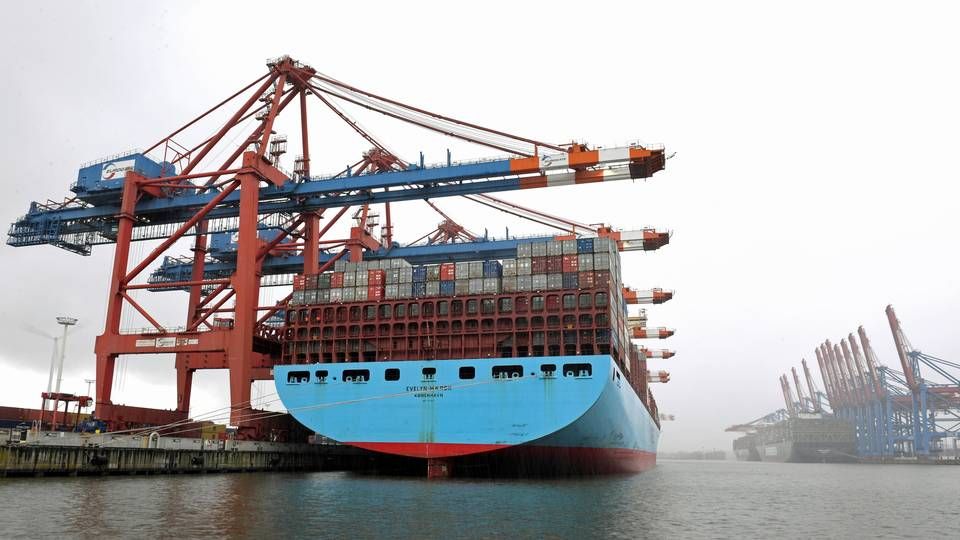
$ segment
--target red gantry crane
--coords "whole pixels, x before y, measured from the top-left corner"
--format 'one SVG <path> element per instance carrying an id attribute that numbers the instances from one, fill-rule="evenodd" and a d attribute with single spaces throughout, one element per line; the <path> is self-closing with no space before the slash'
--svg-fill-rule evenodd
<path id="1" fill-rule="evenodd" d="M 582 144 L 558 145 L 506 133 L 409 105 L 339 81 L 287 56 L 268 61 L 267 72 L 144 150 L 85 165 L 71 188 L 75 195 L 62 202 L 32 203 L 30 211 L 11 226 L 7 244 L 18 246 L 49 244 L 87 256 L 94 245 L 115 244 L 104 332 L 96 340 L 96 414 L 113 428 L 185 422 L 188 413 L 194 372 L 199 369 L 229 369 L 231 424 L 238 427 L 239 437 L 257 437 L 277 429 L 277 418 L 252 409 L 251 382 L 268 379 L 278 356 L 280 333 L 275 321 L 292 296 L 261 306 L 260 287 L 290 284 L 292 274 L 316 274 L 332 267 L 337 261 L 401 257 L 423 264 L 482 254 L 497 257 L 516 249 L 516 240 L 479 238 L 448 216 L 424 245 L 401 246 L 396 242 L 390 204 L 421 199 L 436 209 L 435 199 L 458 196 L 559 229 L 566 237 L 603 236 L 615 239 L 620 250 L 655 249 L 668 242 L 670 234 L 653 230 L 619 231 L 605 225 L 586 225 L 515 205 L 490 193 L 647 178 L 665 167 L 664 149 L 640 144 L 613 148 L 592 148 Z M 350 106 L 507 154 L 494 160 L 428 166 L 421 160 L 402 160 L 347 112 Z M 115 366 L 120 355 L 174 353 L 177 376 L 177 406 L 169 411 L 115 404 L 112 395 Z M 334 175 L 317 176 L 307 109 L 318 102 L 370 146 L 356 162 Z M 183 327 L 166 326 L 135 298 L 142 291 L 188 291 Z M 293 109 L 301 148 L 289 172 L 281 164 L 288 145 L 288 137 L 277 133 L 277 118 Z M 627 303 L 660 303 L 672 298 L 672 292 L 655 289 L 644 291 L 624 290 Z M 327 238 L 330 229 L 352 209 L 354 222 L 347 238 Z M 123 314 L 133 310 L 151 326 L 137 331 L 121 327 Z M 160 243 L 139 261 L 130 257 L 133 242 L 155 240 Z M 192 242 L 192 255 L 186 259 L 166 254 L 181 239 Z M 666 358 L 673 354 L 663 350 L 649 355 Z M 217 122 L 212 133 L 202 127 Z"/>

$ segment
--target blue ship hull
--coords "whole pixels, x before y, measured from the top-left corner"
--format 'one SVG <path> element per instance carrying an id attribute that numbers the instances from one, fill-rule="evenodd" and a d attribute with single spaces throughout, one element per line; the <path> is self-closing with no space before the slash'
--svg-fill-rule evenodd
<path id="1" fill-rule="evenodd" d="M 343 443 L 378 452 L 418 458 L 477 463 L 479 458 L 499 463 L 524 463 L 524 469 L 563 474 L 643 471 L 655 465 L 659 428 L 610 355 L 320 364 L 275 366 L 274 376 L 278 394 L 292 416 L 317 433 Z"/>

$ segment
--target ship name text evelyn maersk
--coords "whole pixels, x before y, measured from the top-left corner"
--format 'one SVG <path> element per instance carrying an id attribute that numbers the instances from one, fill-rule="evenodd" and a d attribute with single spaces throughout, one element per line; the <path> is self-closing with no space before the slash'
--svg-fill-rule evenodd
<path id="1" fill-rule="evenodd" d="M 452 390 L 451 385 L 424 385 L 422 386 L 406 386 L 406 392 L 412 392 L 414 397 L 423 398 L 435 398 L 444 397 L 442 392 Z"/>

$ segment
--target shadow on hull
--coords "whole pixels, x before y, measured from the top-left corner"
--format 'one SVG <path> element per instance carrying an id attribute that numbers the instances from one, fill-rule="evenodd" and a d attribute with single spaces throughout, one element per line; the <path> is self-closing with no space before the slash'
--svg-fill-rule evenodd
<path id="1" fill-rule="evenodd" d="M 619 474 L 634 474 L 652 469 L 656 464 L 656 453 L 635 451 L 585 448 L 566 448 L 527 446 L 518 446 L 490 452 L 433 460 L 441 462 L 448 471 L 443 476 L 459 478 L 556 478 Z M 428 460 L 424 459 L 356 449 L 356 453 L 344 462 L 344 469 L 360 474 L 398 476 L 428 476 Z"/>

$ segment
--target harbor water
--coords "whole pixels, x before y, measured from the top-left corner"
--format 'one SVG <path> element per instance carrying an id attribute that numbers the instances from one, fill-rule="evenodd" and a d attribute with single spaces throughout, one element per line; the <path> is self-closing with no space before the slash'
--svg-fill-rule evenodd
<path id="1" fill-rule="evenodd" d="M 960 467 L 911 465 L 801 464 L 701 461 L 663 461 L 652 471 L 641 475 L 557 480 L 443 480 L 371 477 L 342 472 L 221 474 L 157 476 L 0 479 L 0 537 L 193 537 L 431 538 L 943 538 L 960 518 L 960 511 L 954 503 L 960 483 Z"/>

